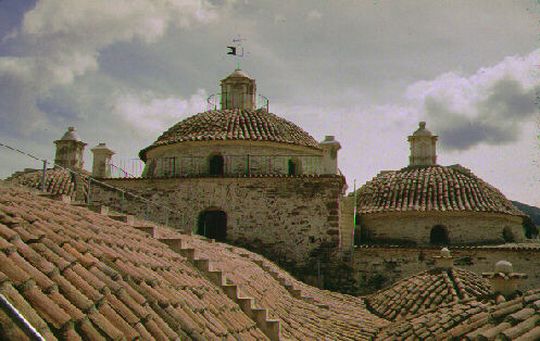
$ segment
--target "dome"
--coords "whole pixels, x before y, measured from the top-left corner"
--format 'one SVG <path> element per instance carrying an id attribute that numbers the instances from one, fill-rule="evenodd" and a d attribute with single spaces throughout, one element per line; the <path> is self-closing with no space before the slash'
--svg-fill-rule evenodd
<path id="1" fill-rule="evenodd" d="M 63 141 L 75 141 L 80 142 L 81 140 L 77 133 L 75 128 L 73 127 L 69 127 L 68 130 L 63 136 L 60 140 Z"/>
<path id="2" fill-rule="evenodd" d="M 423 136 L 430 137 L 434 135 L 426 128 L 426 122 L 424 121 L 420 122 L 419 123 L 419 127 L 413 134 L 413 136 Z"/>
<path id="3" fill-rule="evenodd" d="M 140 151 L 139 155 L 142 160 L 146 162 L 146 155 L 148 151 L 160 146 L 190 141 L 234 141 L 238 140 L 249 141 L 267 141 L 302 146 L 316 149 L 320 149 L 316 140 L 301 128 L 291 122 L 277 116 L 262 109 L 253 110 L 249 109 L 229 109 L 225 110 L 213 110 L 197 114 L 177 123 L 164 133 L 151 145 Z"/>
<path id="4" fill-rule="evenodd" d="M 240 69 L 235 69 L 230 75 L 225 78 L 243 78 L 254 79 L 250 76 L 244 71 Z"/>
<path id="5" fill-rule="evenodd" d="M 452 211 L 485 212 L 508 214 L 518 216 L 524 216 L 524 213 L 519 210 L 498 190 L 476 176 L 469 170 L 459 165 L 447 166 L 448 167 L 436 165 L 423 167 L 409 167 L 396 171 L 388 171 L 382 172 L 358 190 L 358 206 L 360 214 L 391 212 L 420 211 Z"/>

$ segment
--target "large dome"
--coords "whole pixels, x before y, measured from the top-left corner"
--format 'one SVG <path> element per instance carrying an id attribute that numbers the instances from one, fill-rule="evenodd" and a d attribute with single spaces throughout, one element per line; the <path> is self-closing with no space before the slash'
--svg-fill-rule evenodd
<path id="1" fill-rule="evenodd" d="M 236 140 L 259 141 L 267 141 L 290 144 L 319 149 L 317 141 L 300 127 L 263 109 L 228 109 L 207 111 L 190 117 L 174 125 L 164 133 L 151 145 L 140 151 L 140 157 L 144 162 L 146 158 L 146 153 L 150 150 L 159 146 L 189 141 L 219 141 L 223 140 L 232 141 Z"/>
<path id="2" fill-rule="evenodd" d="M 358 192 L 358 205 L 359 213 L 364 214 L 390 212 L 419 211 L 460 211 L 500 213 L 521 216 L 525 214 L 519 210 L 498 190 L 476 176 L 469 170 L 459 165 L 445 167 L 436 165 L 423 167 L 409 167 L 396 171 L 384 171 L 360 188 Z"/>

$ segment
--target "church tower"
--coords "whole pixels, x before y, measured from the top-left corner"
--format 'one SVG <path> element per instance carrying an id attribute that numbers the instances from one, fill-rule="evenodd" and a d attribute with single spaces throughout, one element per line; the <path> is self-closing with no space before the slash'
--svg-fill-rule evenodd
<path id="1" fill-rule="evenodd" d="M 60 140 L 54 141 L 56 145 L 55 163 L 56 165 L 74 170 L 82 170 L 84 161 L 83 160 L 83 155 L 86 143 L 82 142 L 76 131 L 75 127 L 69 127 L 67 132 L 63 136 Z"/>
<path id="2" fill-rule="evenodd" d="M 423 121 L 419 123 L 419 128 L 412 134 L 414 135 L 407 137 L 410 144 L 410 149 L 409 166 L 431 166 L 437 164 L 436 145 L 438 138 L 438 136 L 433 135 L 426 127 L 426 122 Z"/>
<path id="3" fill-rule="evenodd" d="M 227 77 L 221 81 L 221 110 L 234 109 L 247 109 L 252 110 L 256 108 L 256 86 L 255 79 L 252 78 L 240 69 L 237 69 Z"/>

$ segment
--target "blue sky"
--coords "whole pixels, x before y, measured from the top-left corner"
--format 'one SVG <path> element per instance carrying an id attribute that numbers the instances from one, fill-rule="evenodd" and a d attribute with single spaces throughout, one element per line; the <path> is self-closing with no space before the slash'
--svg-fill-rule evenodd
<path id="1" fill-rule="evenodd" d="M 446 165 L 460 163 L 503 191 L 509 198 L 540 206 L 540 190 L 538 109 L 534 102 L 540 86 L 540 5 L 533 0 L 513 1 L 296 1 L 283 3 L 275 1 L 123 0 L 114 1 L 0 0 L 0 140 L 48 159 L 54 158 L 54 142 L 70 126 L 75 126 L 89 147 L 103 141 L 117 151 L 116 162 L 137 157 L 138 151 L 156 139 L 161 132 L 180 120 L 206 109 L 206 97 L 218 91 L 218 82 L 234 69 L 235 62 L 225 55 L 227 45 L 239 34 L 246 39 L 244 46 L 249 53 L 242 63 L 242 68 L 256 78 L 258 91 L 269 98 L 271 111 L 296 123 L 320 140 L 326 135 L 335 135 L 342 145 L 339 162 L 351 188 L 355 178 L 359 186 L 384 169 L 398 169 L 407 166 L 408 153 L 407 136 L 415 130 L 419 120 L 426 120 L 429 129 L 440 136 L 439 163 Z M 0 178 L 22 168 L 40 166 L 4 150 L 0 154 Z M 90 154 L 87 150 L 86 166 L 91 167 Z"/>

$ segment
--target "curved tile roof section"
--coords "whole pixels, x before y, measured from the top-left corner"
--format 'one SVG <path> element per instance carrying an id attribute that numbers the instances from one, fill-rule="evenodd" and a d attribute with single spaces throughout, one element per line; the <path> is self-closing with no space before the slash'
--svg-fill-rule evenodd
<path id="1" fill-rule="evenodd" d="M 460 211 L 500 213 L 521 216 L 526 215 L 519 210 L 498 190 L 473 174 L 471 171 L 459 165 L 447 166 L 409 167 L 395 171 L 384 171 L 368 182 L 358 190 L 358 209 L 360 214 L 415 211 Z"/>
<path id="2" fill-rule="evenodd" d="M 389 320 L 397 320 L 413 315 L 417 315 L 435 308 L 443 304 L 453 303 L 472 298 L 479 300 L 492 294 L 492 290 L 489 282 L 480 276 L 472 272 L 457 268 L 449 269 L 435 269 L 423 272 L 400 281 L 387 289 L 379 291 L 367 297 L 368 307 L 379 316 Z"/>
<path id="3" fill-rule="evenodd" d="M 540 289 L 533 289 L 514 299 L 496 304 L 492 302 L 483 303 L 472 300 L 442 306 L 438 309 L 420 316 L 413 316 L 397 323 L 391 324 L 378 335 L 378 339 L 385 340 L 408 339 L 466 340 L 540 340 L 540 327 L 538 323 L 540 319 Z"/>
<path id="4" fill-rule="evenodd" d="M 218 339 L 267 339 L 253 320 L 243 313 L 239 306 L 208 280 L 183 257 L 165 245 L 128 225 L 78 207 L 38 197 L 18 188 L 0 189 L 0 291 L 10 302 L 47 340 L 64 339 L 75 340 L 118 339 L 183 339 L 211 340 Z"/>
<path id="5" fill-rule="evenodd" d="M 145 161 L 147 152 L 155 147 L 189 141 L 210 141 L 229 140 L 267 141 L 297 145 L 319 149 L 317 141 L 305 131 L 293 123 L 263 109 L 252 110 L 244 109 L 230 109 L 226 110 L 216 110 L 203 112 L 190 117 L 177 123 L 164 133 L 151 145 L 140 151 L 140 158 Z"/>
<path id="6" fill-rule="evenodd" d="M 83 208 L 39 197 L 21 188 L 0 188 L 0 291 L 47 340 L 64 339 L 131 339 L 262 340 L 267 338 L 248 315 L 200 270 L 195 267 L 190 260 L 149 235 L 126 224 Z M 201 256 L 210 260 L 214 269 L 218 269 L 226 275 L 226 282 L 238 284 L 239 296 L 249 295 L 254 298 L 257 306 L 268 309 L 270 318 L 280 318 L 283 339 L 309 340 L 329 338 L 339 340 L 370 340 L 389 322 L 370 313 L 366 308 L 364 299 L 318 289 L 299 282 L 265 258 L 243 249 L 225 244 L 210 242 L 199 237 L 181 234 L 182 238 Z M 176 238 L 181 235 L 175 230 L 159 226 L 155 233 L 162 238 Z M 4 337 L 5 330 L 0 327 L 0 338 Z"/>
<path id="7" fill-rule="evenodd" d="M 77 191 L 76 180 L 75 175 L 66 169 L 55 168 L 53 169 L 48 169 L 45 187 L 46 192 L 56 195 L 60 195 L 61 194 L 69 196 L 74 199 Z M 37 170 L 28 170 L 30 171 L 17 172 L 5 180 L 18 185 L 20 185 L 36 189 L 41 190 L 42 172 Z M 80 188 L 83 192 L 82 195 L 86 198 L 88 190 L 88 183 L 85 178 L 79 177 L 84 182 Z M 81 173 L 86 176 L 90 174 L 82 169 Z"/>

